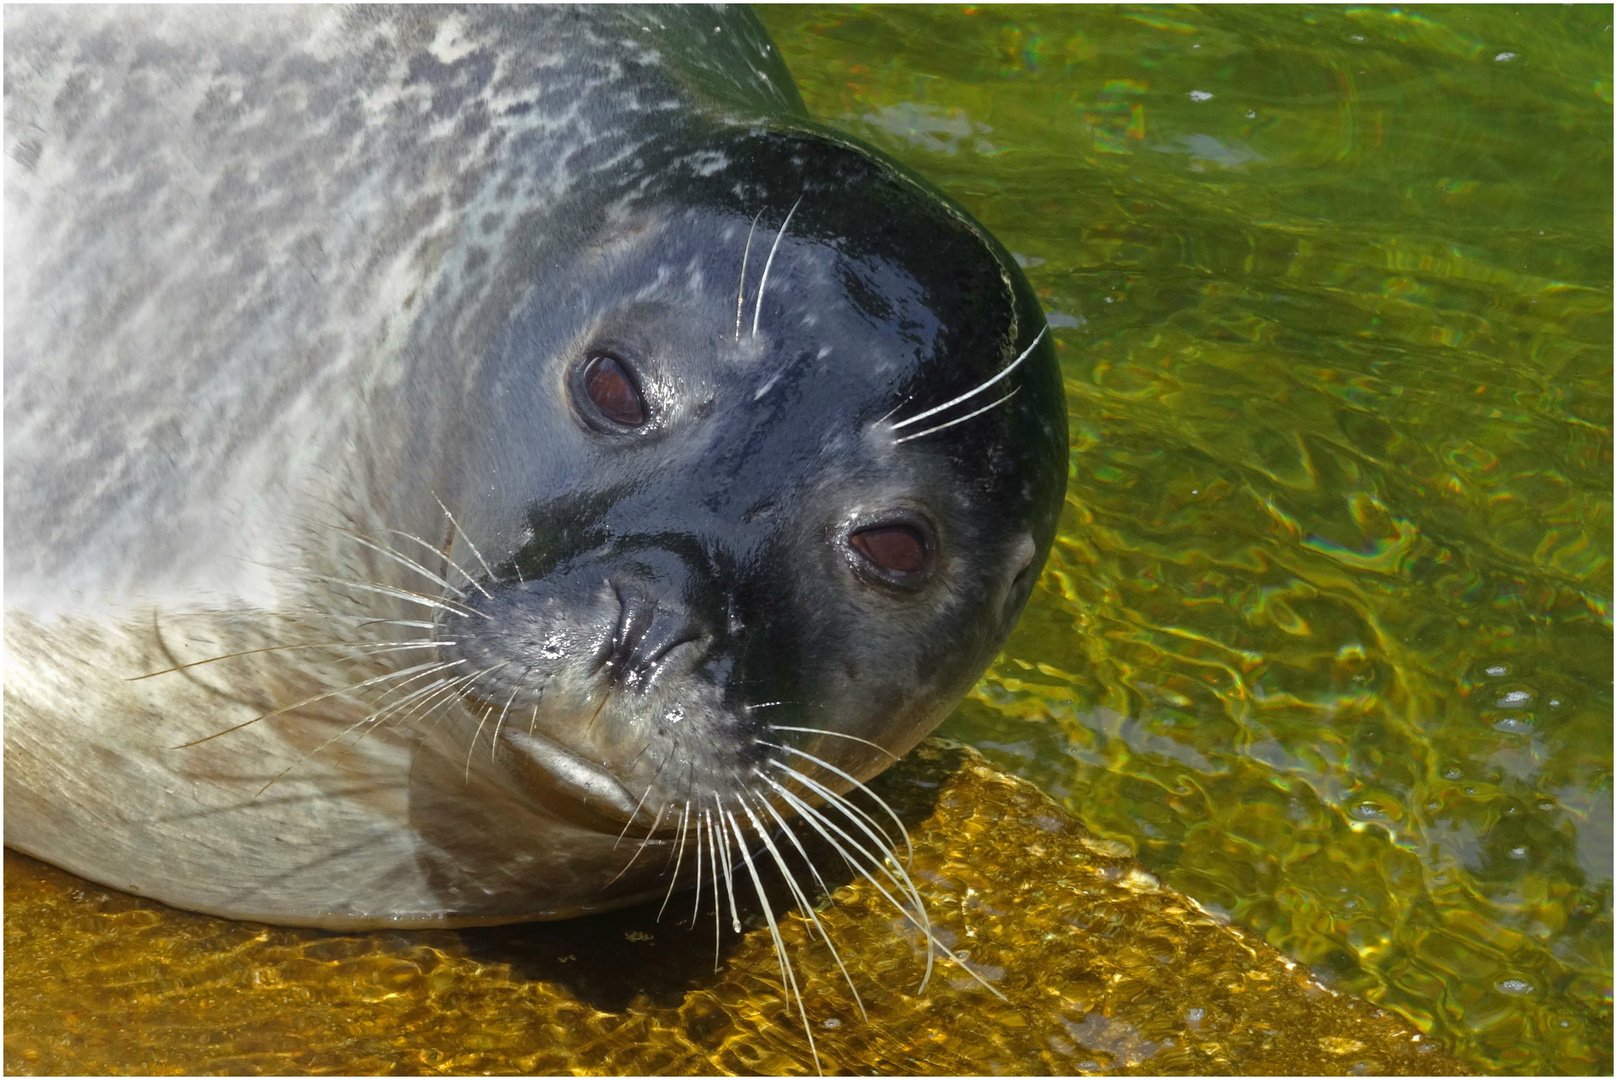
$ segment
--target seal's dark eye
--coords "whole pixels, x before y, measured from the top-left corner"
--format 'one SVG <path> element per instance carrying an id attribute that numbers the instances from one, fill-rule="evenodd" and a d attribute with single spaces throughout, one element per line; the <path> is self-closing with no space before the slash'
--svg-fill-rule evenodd
<path id="1" fill-rule="evenodd" d="M 611 356 L 599 355 L 590 361 L 584 372 L 584 388 L 590 399 L 606 418 L 624 427 L 638 427 L 645 423 L 648 413 L 646 404 L 638 388 L 620 363 Z"/>
<path id="2" fill-rule="evenodd" d="M 854 532 L 849 539 L 850 545 L 886 578 L 907 584 L 924 572 L 927 567 L 930 552 L 925 536 L 913 526 L 899 524 L 873 526 Z"/>

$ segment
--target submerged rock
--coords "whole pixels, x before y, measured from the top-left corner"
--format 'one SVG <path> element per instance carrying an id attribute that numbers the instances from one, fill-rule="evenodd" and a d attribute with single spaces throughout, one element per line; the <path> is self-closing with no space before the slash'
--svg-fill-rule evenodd
<path id="1" fill-rule="evenodd" d="M 934 739 L 874 784 L 909 826 L 915 850 L 910 872 L 927 902 L 936 937 L 1004 998 L 940 955 L 924 993 L 925 939 L 865 880 L 844 884 L 817 911 L 860 994 L 865 1017 L 825 945 L 799 913 L 778 920 L 815 1045 L 812 1053 L 796 999 L 785 1000 L 768 926 L 755 904 L 740 935 L 730 931 L 727 904 L 716 954 L 711 894 L 690 930 L 693 894 L 676 895 L 659 924 L 656 905 L 568 922 L 464 931 L 337 933 L 269 927 L 194 915 L 95 886 L 8 850 L 5 865 L 5 1069 L 13 1073 L 813 1073 L 817 1056 L 825 1073 L 1127 1073 L 1456 1074 L 1464 1069 L 1393 1015 L 1324 987 L 1266 945 L 1162 887 L 1119 846 L 1096 838 L 1032 786 L 996 771 L 971 750 Z"/>

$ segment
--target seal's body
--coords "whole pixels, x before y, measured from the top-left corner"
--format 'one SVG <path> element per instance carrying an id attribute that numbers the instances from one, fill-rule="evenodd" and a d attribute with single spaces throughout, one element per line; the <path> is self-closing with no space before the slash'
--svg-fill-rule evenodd
<path id="1" fill-rule="evenodd" d="M 980 673 L 1018 614 L 1051 539 L 1066 474 L 1063 396 L 1036 302 L 1008 256 L 964 213 L 889 162 L 808 122 L 789 77 L 751 15 L 694 9 L 11 9 L 6 16 L 6 843 L 98 881 L 200 911 L 310 926 L 456 925 L 570 916 L 730 872 L 798 812 L 825 834 L 840 793 L 925 736 Z M 845 844 L 875 846 L 867 826 L 847 826 Z"/>

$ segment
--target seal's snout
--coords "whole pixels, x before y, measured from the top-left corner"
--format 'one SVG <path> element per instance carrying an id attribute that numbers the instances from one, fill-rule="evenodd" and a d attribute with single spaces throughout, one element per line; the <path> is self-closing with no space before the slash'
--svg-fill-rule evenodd
<path id="1" fill-rule="evenodd" d="M 614 582 L 610 583 L 620 605 L 620 612 L 606 651 L 604 666 L 614 685 L 620 688 L 642 688 L 648 686 L 671 655 L 682 646 L 703 644 L 710 636 L 682 607 L 654 597 L 638 584 Z"/>

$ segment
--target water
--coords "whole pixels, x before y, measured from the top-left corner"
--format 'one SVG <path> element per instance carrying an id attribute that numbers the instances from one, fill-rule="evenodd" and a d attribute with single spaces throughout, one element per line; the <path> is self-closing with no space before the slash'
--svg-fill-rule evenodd
<path id="1" fill-rule="evenodd" d="M 1004 655 L 945 729 L 1061 798 L 1094 830 L 1128 844 L 1168 883 L 1252 929 L 1335 984 L 1395 1010 L 1482 1070 L 1610 1072 L 1612 1027 L 1612 8 L 1588 7 L 1366 9 L 1218 8 L 761 8 L 815 116 L 869 140 L 941 185 L 1020 255 L 1055 327 L 1072 410 L 1072 471 L 1062 532 L 1036 596 Z"/>

